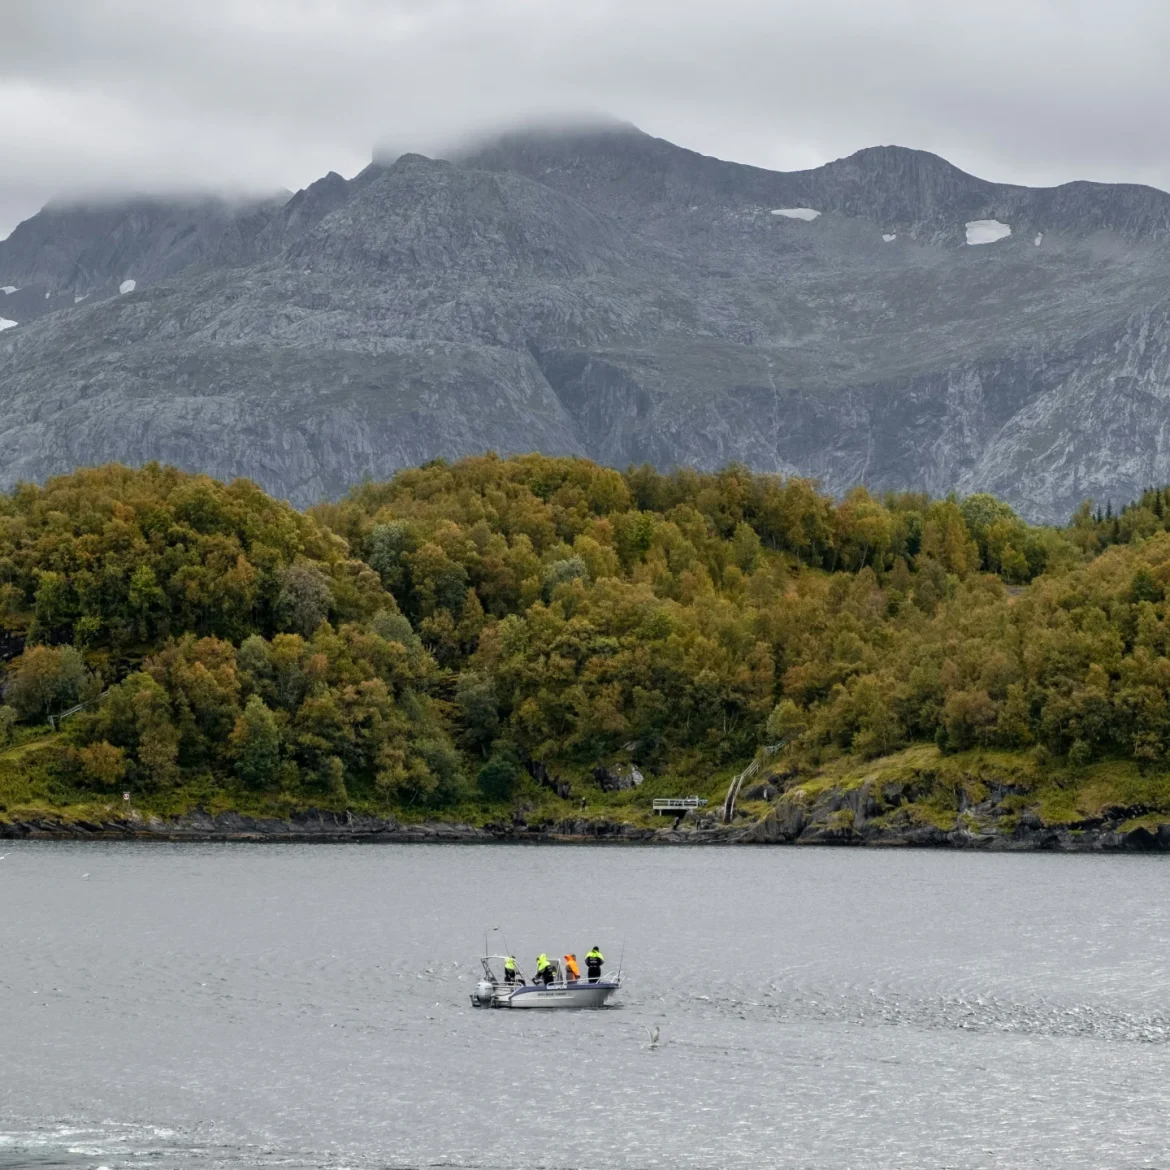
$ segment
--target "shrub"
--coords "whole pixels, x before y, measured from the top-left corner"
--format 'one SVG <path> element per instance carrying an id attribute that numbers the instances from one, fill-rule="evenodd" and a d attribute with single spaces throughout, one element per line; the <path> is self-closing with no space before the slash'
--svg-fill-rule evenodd
<path id="1" fill-rule="evenodd" d="M 124 779 L 127 768 L 124 750 L 103 740 L 84 747 L 77 753 L 84 782 L 97 787 L 112 788 Z"/>
<path id="2" fill-rule="evenodd" d="M 523 774 L 523 769 L 517 754 L 511 748 L 498 748 L 478 772 L 477 782 L 479 789 L 488 800 L 500 802 L 509 800 L 513 794 L 516 784 Z"/>
<path id="3" fill-rule="evenodd" d="M 12 706 L 4 705 L 0 707 L 0 745 L 5 745 L 12 742 L 15 725 L 19 718 L 18 712 Z"/>

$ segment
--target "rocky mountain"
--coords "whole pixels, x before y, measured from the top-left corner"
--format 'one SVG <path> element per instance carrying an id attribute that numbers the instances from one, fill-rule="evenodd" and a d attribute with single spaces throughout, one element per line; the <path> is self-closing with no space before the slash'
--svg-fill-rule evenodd
<path id="1" fill-rule="evenodd" d="M 175 200 L 148 198 L 98 203 L 51 203 L 0 242 L 0 262 L 5 298 L 0 305 L 20 323 L 95 296 L 108 296 L 175 275 L 225 249 L 225 239 L 234 242 L 239 236 L 239 224 L 258 214 L 266 224 L 286 203 L 289 194 L 266 201 L 230 201 L 214 198 Z"/>
<path id="2" fill-rule="evenodd" d="M 333 173 L 288 199 L 243 207 L 213 201 L 42 211 L 0 244 L 0 297 L 0 318 L 18 322 L 0 333 L 0 482 L 42 478 L 82 463 L 159 458 L 222 476 L 247 475 L 302 504 L 408 464 L 480 450 L 577 452 L 614 465 L 745 462 L 758 469 L 816 475 L 833 492 L 853 486 L 996 491 L 1033 519 L 1063 519 L 1082 497 L 1125 499 L 1146 483 L 1170 481 L 1170 196 L 1150 188 L 1080 183 L 1044 190 L 984 182 L 925 152 L 880 146 L 806 172 L 776 173 L 705 157 L 624 126 L 585 131 L 512 135 L 448 162 L 412 155 L 380 160 L 349 182 Z"/>

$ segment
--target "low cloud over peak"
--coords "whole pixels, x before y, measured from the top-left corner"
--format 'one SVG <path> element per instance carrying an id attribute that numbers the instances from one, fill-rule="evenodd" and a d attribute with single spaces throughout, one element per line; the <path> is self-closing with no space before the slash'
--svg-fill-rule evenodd
<path id="1" fill-rule="evenodd" d="M 373 146 L 438 153 L 508 125 L 557 122 L 601 110 L 629 119 L 648 132 L 710 154 L 783 170 L 812 166 L 879 142 L 898 141 L 940 153 L 968 171 L 1005 181 L 1047 184 L 1078 178 L 1170 184 L 1170 128 L 1154 115 L 1170 95 L 1170 80 L 1157 48 L 1170 41 L 1170 10 L 1140 0 L 1120 0 L 1107 9 L 1052 0 L 990 0 L 977 8 L 944 0 L 726 0 L 717 6 L 694 0 L 334 0 L 205 0 L 197 5 L 159 4 L 154 0 L 9 0 L 0 15 L 0 236 L 53 194 L 201 189 L 253 191 L 300 187 L 332 169 L 351 175 L 368 162 Z"/>

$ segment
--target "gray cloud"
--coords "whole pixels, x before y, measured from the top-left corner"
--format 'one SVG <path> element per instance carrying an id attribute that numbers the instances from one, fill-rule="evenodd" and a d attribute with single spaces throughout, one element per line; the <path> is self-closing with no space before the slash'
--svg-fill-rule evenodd
<path id="1" fill-rule="evenodd" d="M 1170 90 L 1161 50 L 1170 42 L 1170 7 L 1143 0 L 981 0 L 445 0 L 1 0 L 0 5 L 0 236 L 52 194 L 187 189 L 265 190 L 301 186 L 332 168 L 351 174 L 366 162 L 376 142 L 437 153 L 470 135 L 517 121 L 606 113 L 703 152 L 777 168 L 809 167 L 867 145 L 893 142 L 930 149 L 987 178 L 1038 184 L 1085 178 L 1170 185 L 1170 123 L 1162 117 Z"/>

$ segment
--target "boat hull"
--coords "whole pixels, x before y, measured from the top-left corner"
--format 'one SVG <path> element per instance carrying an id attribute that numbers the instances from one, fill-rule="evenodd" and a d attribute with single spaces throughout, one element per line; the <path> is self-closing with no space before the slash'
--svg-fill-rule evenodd
<path id="1" fill-rule="evenodd" d="M 497 994 L 490 1005 L 478 1003 L 473 999 L 474 1005 L 527 1010 L 578 1010 L 597 1009 L 603 1007 L 619 986 L 617 982 L 603 981 L 593 984 L 582 982 L 578 983 L 545 985 L 527 985 Z"/>

